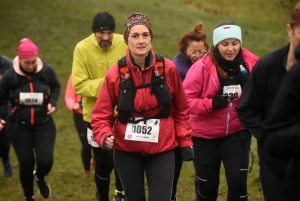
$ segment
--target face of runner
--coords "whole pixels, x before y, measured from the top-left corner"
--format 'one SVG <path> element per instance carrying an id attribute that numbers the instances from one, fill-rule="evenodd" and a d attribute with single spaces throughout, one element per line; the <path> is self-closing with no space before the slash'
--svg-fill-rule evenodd
<path id="1" fill-rule="evenodd" d="M 146 26 L 142 25 L 136 25 L 132 27 L 129 33 L 128 40 L 128 46 L 133 57 L 146 57 L 152 46 L 151 43 L 151 38 L 149 30 Z"/>
<path id="2" fill-rule="evenodd" d="M 104 31 L 95 32 L 95 36 L 98 43 L 100 47 L 104 49 L 105 50 L 109 48 L 112 44 L 112 40 L 113 38 L 114 32 L 110 30 L 102 30 Z"/>
<path id="3" fill-rule="evenodd" d="M 23 69 L 27 72 L 32 73 L 36 71 L 37 67 L 37 56 L 35 56 L 33 57 L 20 59 L 20 64 Z"/>
<path id="4" fill-rule="evenodd" d="M 208 51 L 205 48 L 204 42 L 202 41 L 191 41 L 186 50 L 186 54 L 190 57 L 191 62 L 194 63 L 198 60 L 203 57 L 203 55 Z"/>
<path id="5" fill-rule="evenodd" d="M 228 39 L 221 41 L 217 46 L 217 47 L 221 56 L 228 61 L 233 61 L 239 52 L 241 47 L 239 40 L 235 39 Z"/>

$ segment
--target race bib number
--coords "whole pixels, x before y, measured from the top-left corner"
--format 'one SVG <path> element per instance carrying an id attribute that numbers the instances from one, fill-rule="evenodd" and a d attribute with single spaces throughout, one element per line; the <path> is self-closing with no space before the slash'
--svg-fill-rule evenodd
<path id="1" fill-rule="evenodd" d="M 125 137 L 124 139 L 126 140 L 139 141 L 144 142 L 148 142 L 157 143 L 158 141 L 160 126 L 160 119 L 150 119 L 145 121 L 141 121 L 138 123 L 128 123 L 126 128 Z M 138 119 L 143 119 L 141 118 L 135 118 Z"/>
<path id="2" fill-rule="evenodd" d="M 99 147 L 99 146 L 95 141 L 93 137 L 92 130 L 88 128 L 87 129 L 87 139 L 89 144 L 94 147 Z"/>
<path id="3" fill-rule="evenodd" d="M 42 93 L 28 93 L 20 92 L 19 97 L 19 104 L 22 105 L 30 105 L 28 106 L 35 105 L 42 105 L 43 103 L 44 98 L 44 94 Z"/>
<path id="4" fill-rule="evenodd" d="M 223 89 L 223 94 L 226 95 L 227 95 L 233 99 L 235 98 L 239 98 L 241 96 L 242 90 L 240 85 L 232 85 L 228 86 L 224 86 Z"/>

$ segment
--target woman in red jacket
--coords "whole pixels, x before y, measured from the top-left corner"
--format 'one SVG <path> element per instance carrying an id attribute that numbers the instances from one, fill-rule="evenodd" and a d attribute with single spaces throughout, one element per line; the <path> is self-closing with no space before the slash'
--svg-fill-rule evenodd
<path id="1" fill-rule="evenodd" d="M 84 125 L 82 110 L 81 100 L 82 100 L 80 95 L 76 94 L 72 85 L 72 76 L 70 76 L 67 85 L 65 95 L 65 102 L 68 109 L 72 112 L 73 112 L 73 118 L 77 133 L 78 133 L 81 143 L 82 146 L 81 151 L 81 158 L 83 163 L 84 169 L 84 175 L 86 176 L 90 174 L 90 161 L 93 161 L 90 144 L 88 143 L 87 136 L 87 130 Z"/>
<path id="2" fill-rule="evenodd" d="M 149 193 L 149 201 L 163 201 L 170 200 L 174 168 L 174 149 L 179 144 L 182 152 L 183 160 L 193 160 L 193 150 L 191 138 L 191 129 L 189 119 L 189 108 L 182 85 L 180 76 L 173 62 L 168 59 L 156 54 L 152 48 L 151 41 L 153 37 L 152 28 L 149 18 L 143 14 L 139 13 L 134 13 L 126 20 L 124 37 L 125 41 L 128 45 L 128 49 L 125 57 L 119 60 L 107 73 L 92 114 L 92 120 L 93 134 L 95 141 L 105 149 L 113 149 L 115 166 L 119 174 L 128 201 L 145 201 L 144 176 L 144 171 L 146 175 Z M 117 104 L 118 108 L 118 118 L 115 120 L 113 128 L 111 126 L 114 114 L 114 109 Z"/>

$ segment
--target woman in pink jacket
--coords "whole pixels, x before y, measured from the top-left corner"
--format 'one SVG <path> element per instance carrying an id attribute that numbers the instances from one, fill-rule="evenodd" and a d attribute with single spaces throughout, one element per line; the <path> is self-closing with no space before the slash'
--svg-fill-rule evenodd
<path id="1" fill-rule="evenodd" d="M 232 201 L 236 200 L 243 201 L 248 200 L 247 187 L 247 179 L 251 139 L 251 135 L 239 121 L 235 109 L 235 107 L 239 99 L 248 76 L 258 59 L 256 55 L 241 47 L 242 41 L 241 31 L 240 27 L 231 22 L 221 22 L 213 32 L 213 45 L 209 53 L 195 63 L 190 69 L 183 84 L 186 95 L 190 106 L 192 133 L 195 152 L 194 166 L 196 171 L 197 201 L 216 201 L 218 196 L 219 177 L 221 162 L 223 162 L 228 186 L 228 196 L 227 200 Z"/>
<path id="2" fill-rule="evenodd" d="M 173 62 L 163 56 L 156 54 L 152 48 L 151 41 L 153 37 L 152 28 L 149 18 L 143 14 L 139 13 L 134 13 L 126 20 L 124 37 L 125 41 L 128 45 L 128 49 L 125 57 L 121 58 L 118 63 L 111 67 L 107 73 L 92 113 L 92 124 L 94 140 L 104 149 L 113 149 L 114 162 L 122 184 L 124 189 L 127 201 L 146 201 L 144 183 L 144 173 L 146 174 L 148 189 L 148 201 L 165 201 L 170 200 L 175 163 L 175 148 L 180 145 L 183 160 L 193 160 L 193 150 L 190 132 L 189 108 L 182 85 L 180 76 Z M 114 114 L 114 109 L 117 104 L 118 108 L 118 116 L 116 120 L 113 120 Z M 111 126 L 114 121 L 113 128 Z"/>
<path id="3" fill-rule="evenodd" d="M 70 76 L 67 85 L 65 95 L 65 102 L 68 109 L 72 112 L 73 112 L 73 118 L 76 129 L 80 139 L 82 145 L 81 152 L 81 158 L 83 163 L 84 169 L 84 175 L 86 176 L 90 174 L 90 161 L 94 161 L 92 159 L 91 147 L 87 139 L 87 130 L 84 126 L 84 124 L 82 112 L 81 100 L 81 96 L 76 94 L 72 85 L 72 76 Z"/>

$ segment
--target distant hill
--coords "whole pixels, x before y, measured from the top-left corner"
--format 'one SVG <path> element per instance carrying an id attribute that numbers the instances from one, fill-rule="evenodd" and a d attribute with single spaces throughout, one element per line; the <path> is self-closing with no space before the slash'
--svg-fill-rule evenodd
<path id="1" fill-rule="evenodd" d="M 189 0 L 181 0 L 181 2 L 189 6 L 193 6 L 202 11 L 216 15 L 224 15 L 229 16 L 232 18 L 248 20 L 255 21 L 260 21 L 278 24 L 286 24 L 290 14 L 293 6 L 297 1 L 297 0 L 246 0 L 239 1 L 233 0 L 213 0 L 209 1 Z"/>

